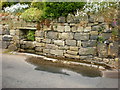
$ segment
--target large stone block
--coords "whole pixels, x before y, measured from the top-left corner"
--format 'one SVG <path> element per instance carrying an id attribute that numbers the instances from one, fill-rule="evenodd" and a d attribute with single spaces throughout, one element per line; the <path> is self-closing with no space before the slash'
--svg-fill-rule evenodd
<path id="1" fill-rule="evenodd" d="M 64 32 L 65 30 L 65 26 L 57 26 L 57 31 L 60 32 Z"/>
<path id="2" fill-rule="evenodd" d="M 43 52 L 41 51 L 43 51 L 43 47 L 35 47 L 35 51 Z"/>
<path id="3" fill-rule="evenodd" d="M 86 27 L 85 29 L 84 27 L 84 32 L 90 32 L 91 31 L 91 27 Z"/>
<path id="4" fill-rule="evenodd" d="M 92 26 L 91 30 L 94 31 L 99 31 L 100 30 L 100 26 Z"/>
<path id="5" fill-rule="evenodd" d="M 110 39 L 110 38 L 112 35 L 112 33 L 101 33 L 103 34 L 99 35 L 105 39 Z"/>
<path id="6" fill-rule="evenodd" d="M 44 47 L 45 45 L 45 43 L 43 43 L 35 42 L 35 46 Z"/>
<path id="7" fill-rule="evenodd" d="M 91 40 L 89 41 L 83 41 L 82 43 L 82 47 L 95 47 L 97 45 L 96 40 Z"/>
<path id="8" fill-rule="evenodd" d="M 67 50 L 71 47 L 64 45 L 66 46 L 59 46 L 59 49 L 62 50 Z"/>
<path id="9" fill-rule="evenodd" d="M 65 32 L 70 32 L 71 30 L 70 26 L 65 26 Z"/>
<path id="10" fill-rule="evenodd" d="M 78 27 L 74 26 L 71 28 L 72 32 L 76 32 L 77 30 L 77 28 Z"/>
<path id="11" fill-rule="evenodd" d="M 2 40 L 5 41 L 11 41 L 13 37 L 10 35 L 3 35 Z"/>
<path id="12" fill-rule="evenodd" d="M 66 45 L 71 46 L 76 46 L 76 40 L 66 40 L 65 43 L 66 41 Z"/>
<path id="13" fill-rule="evenodd" d="M 87 33 L 75 33 L 74 38 L 74 39 L 79 40 L 89 40 L 89 34 Z"/>
<path id="14" fill-rule="evenodd" d="M 35 36 L 38 37 L 43 38 L 44 36 L 44 31 L 37 31 L 39 30 L 35 31 Z"/>
<path id="15" fill-rule="evenodd" d="M 50 49 L 43 49 L 43 53 L 48 54 L 50 53 Z"/>
<path id="16" fill-rule="evenodd" d="M 43 39 L 42 42 L 47 43 L 51 43 L 51 39 Z"/>
<path id="17" fill-rule="evenodd" d="M 98 35 L 91 35 L 90 38 L 90 40 L 97 40 L 98 39 Z"/>
<path id="18" fill-rule="evenodd" d="M 40 42 L 41 42 L 43 38 L 37 37 L 35 37 L 35 41 Z"/>
<path id="19" fill-rule="evenodd" d="M 74 51 L 78 51 L 79 48 L 74 46 L 70 46 L 70 50 Z"/>
<path id="20" fill-rule="evenodd" d="M 17 49 L 17 48 L 15 44 L 12 44 L 8 46 L 8 49 L 12 51 L 18 50 Z"/>
<path id="21" fill-rule="evenodd" d="M 107 57 L 107 45 L 103 43 L 99 43 L 97 46 L 97 50 L 99 57 Z"/>
<path id="22" fill-rule="evenodd" d="M 26 40 L 25 46 L 26 50 L 27 48 L 32 49 L 35 47 L 35 42 L 27 41 Z"/>
<path id="23" fill-rule="evenodd" d="M 52 31 L 50 31 L 46 33 L 46 38 L 51 39 L 58 39 L 58 32 Z"/>
<path id="24" fill-rule="evenodd" d="M 91 30 L 90 35 L 98 35 L 98 31 L 92 31 Z"/>
<path id="25" fill-rule="evenodd" d="M 80 25 L 77 29 L 77 32 L 83 32 L 84 30 L 85 29 L 81 26 Z"/>
<path id="26" fill-rule="evenodd" d="M 16 34 L 16 31 L 14 30 L 10 30 L 10 35 L 12 35 L 12 36 Z"/>
<path id="27" fill-rule="evenodd" d="M 76 55 L 64 54 L 65 57 L 76 59 L 79 59 L 81 57 L 78 55 Z"/>
<path id="28" fill-rule="evenodd" d="M 74 51 L 68 50 L 65 52 L 72 55 L 78 55 L 78 51 Z"/>
<path id="29" fill-rule="evenodd" d="M 58 46 L 53 44 L 46 44 L 45 47 L 47 49 L 58 49 Z"/>
<path id="30" fill-rule="evenodd" d="M 64 52 L 64 50 L 50 50 L 50 54 L 61 56 L 63 56 Z"/>
<path id="31" fill-rule="evenodd" d="M 54 44 L 61 46 L 64 46 L 65 44 L 66 43 L 62 40 L 54 40 L 54 42 L 53 40 Z"/>
<path id="32" fill-rule="evenodd" d="M 89 47 L 85 48 L 80 48 L 79 53 L 79 55 L 95 55 L 96 53 L 96 48 L 92 47 Z"/>
<path id="33" fill-rule="evenodd" d="M 73 35 L 75 34 L 72 33 L 59 33 L 59 38 L 62 39 L 73 39 Z"/>

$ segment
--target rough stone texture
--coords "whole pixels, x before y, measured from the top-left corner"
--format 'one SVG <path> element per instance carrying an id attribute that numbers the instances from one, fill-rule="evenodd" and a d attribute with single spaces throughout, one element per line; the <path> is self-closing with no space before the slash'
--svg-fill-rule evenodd
<path id="1" fill-rule="evenodd" d="M 58 22 L 63 23 L 65 22 L 65 17 L 59 17 Z"/>
<path id="2" fill-rule="evenodd" d="M 74 15 L 73 14 L 69 14 L 67 17 L 67 22 L 69 23 L 73 23 L 74 21 Z"/>
<path id="3" fill-rule="evenodd" d="M 65 44 L 66 43 L 62 40 L 54 40 L 54 42 L 53 40 L 54 44 L 61 46 L 64 46 Z"/>
<path id="4" fill-rule="evenodd" d="M 72 33 L 59 33 L 59 38 L 62 39 L 73 39 L 73 35 L 75 34 Z"/>
<path id="5" fill-rule="evenodd" d="M 85 29 L 81 26 L 80 25 L 77 29 L 77 32 L 83 32 L 84 30 Z"/>
<path id="6" fill-rule="evenodd" d="M 2 48 L 5 49 L 10 45 L 10 42 L 6 41 L 1 41 L 2 45 Z"/>
<path id="7" fill-rule="evenodd" d="M 8 49 L 12 51 L 18 50 L 17 49 L 17 48 L 15 44 L 12 44 L 8 46 Z"/>
<path id="8" fill-rule="evenodd" d="M 87 33 L 75 33 L 74 38 L 74 39 L 79 40 L 89 40 L 89 34 Z"/>
<path id="9" fill-rule="evenodd" d="M 98 39 L 98 35 L 91 35 L 90 38 L 90 40 L 97 40 Z"/>
<path id="10" fill-rule="evenodd" d="M 74 58 L 79 59 L 81 57 L 78 55 L 76 55 L 64 54 L 64 56 L 70 58 Z"/>
<path id="11" fill-rule="evenodd" d="M 70 50 L 74 51 L 78 51 L 79 48 L 74 46 L 70 46 Z"/>
<path id="12" fill-rule="evenodd" d="M 91 30 L 94 31 L 99 31 L 100 30 L 100 26 L 92 26 Z"/>
<path id="13" fill-rule="evenodd" d="M 10 35 L 3 35 L 2 40 L 5 41 L 11 41 L 12 40 L 12 36 Z"/>
<path id="14" fill-rule="evenodd" d="M 66 40 L 65 43 L 66 41 L 66 45 L 71 46 L 76 46 L 76 40 Z"/>
<path id="15" fill-rule="evenodd" d="M 98 35 L 98 31 L 92 31 L 91 30 L 90 35 Z"/>
<path id="16" fill-rule="evenodd" d="M 86 27 L 85 29 L 84 27 L 84 32 L 90 32 L 91 31 L 91 27 Z"/>
<path id="17" fill-rule="evenodd" d="M 43 39 L 42 42 L 47 43 L 51 43 L 51 39 Z"/>
<path id="18" fill-rule="evenodd" d="M 64 45 L 66 46 L 59 46 L 59 49 L 62 50 L 67 50 L 71 47 Z"/>
<path id="19" fill-rule="evenodd" d="M 14 37 L 13 35 L 13 41 L 18 41 L 19 40 L 19 36 L 15 35 Z"/>
<path id="20" fill-rule="evenodd" d="M 86 56 L 80 56 L 80 60 L 90 60 L 90 58 L 94 57 L 92 55 L 88 55 Z"/>
<path id="21" fill-rule="evenodd" d="M 65 27 L 63 26 L 57 26 L 57 31 L 60 32 L 64 32 L 65 31 Z"/>
<path id="22" fill-rule="evenodd" d="M 43 49 L 43 53 L 49 54 L 50 53 L 50 49 Z"/>
<path id="23" fill-rule="evenodd" d="M 41 47 L 35 47 L 35 51 L 39 51 L 42 52 L 43 50 L 43 48 Z"/>
<path id="24" fill-rule="evenodd" d="M 63 56 L 64 50 L 50 50 L 50 54 L 61 56 Z"/>
<path id="25" fill-rule="evenodd" d="M 81 55 L 95 55 L 96 53 L 95 49 L 96 51 L 96 48 L 92 47 L 88 47 L 86 48 L 80 48 L 79 53 Z"/>
<path id="26" fill-rule="evenodd" d="M 81 47 L 81 41 L 77 41 L 77 46 L 80 47 Z"/>
<path id="27" fill-rule="evenodd" d="M 35 42 L 35 46 L 44 47 L 45 45 L 45 43 L 41 43 Z"/>
<path id="28" fill-rule="evenodd" d="M 39 30 L 35 31 L 35 36 L 38 37 L 43 38 L 44 36 L 44 32 L 42 31 L 37 31 Z"/>
<path id="29" fill-rule="evenodd" d="M 58 32 L 52 31 L 48 31 L 46 34 L 46 38 L 51 39 L 57 39 L 58 37 Z"/>
<path id="30" fill-rule="evenodd" d="M 18 36 L 24 35 L 23 34 L 22 30 L 17 29 L 16 31 L 15 29 L 15 34 Z"/>
<path id="31" fill-rule="evenodd" d="M 73 55 L 78 55 L 78 51 L 73 51 L 67 50 L 66 53 Z"/>
<path id="32" fill-rule="evenodd" d="M 35 41 L 40 42 L 42 41 L 42 38 L 38 37 L 35 37 Z"/>
<path id="33" fill-rule="evenodd" d="M 90 34 L 90 39 L 92 40 L 96 40 L 98 37 L 98 31 L 91 31 Z"/>
<path id="34" fill-rule="evenodd" d="M 105 39 L 109 39 L 110 38 L 112 34 L 110 33 L 101 33 L 103 34 L 99 35 Z"/>
<path id="35" fill-rule="evenodd" d="M 10 35 L 12 35 L 12 36 L 16 34 L 16 31 L 14 30 L 10 30 Z"/>
<path id="36" fill-rule="evenodd" d="M 76 32 L 77 31 L 77 27 L 75 26 L 73 26 L 71 30 L 73 31 L 71 32 Z"/>
<path id="37" fill-rule="evenodd" d="M 26 41 L 25 46 L 26 50 L 27 48 L 32 49 L 35 47 L 35 43 L 30 41 Z"/>
<path id="38" fill-rule="evenodd" d="M 113 57 L 117 57 L 118 55 L 119 49 L 118 42 L 112 42 L 114 43 L 110 43 L 109 46 L 108 51 L 108 55 L 112 56 Z"/>
<path id="39" fill-rule="evenodd" d="M 97 45 L 96 40 L 89 40 L 91 41 L 86 41 L 82 42 L 82 47 L 95 47 Z"/>
<path id="40" fill-rule="evenodd" d="M 70 26 L 65 26 L 65 32 L 70 32 L 71 30 Z"/>
<path id="41" fill-rule="evenodd" d="M 106 57 L 107 57 L 107 45 L 103 43 L 99 43 L 97 46 L 98 53 L 99 57 L 103 57 L 101 58 Z"/>
<path id="42" fill-rule="evenodd" d="M 58 49 L 58 46 L 53 44 L 47 44 L 46 43 L 45 48 L 50 49 Z"/>

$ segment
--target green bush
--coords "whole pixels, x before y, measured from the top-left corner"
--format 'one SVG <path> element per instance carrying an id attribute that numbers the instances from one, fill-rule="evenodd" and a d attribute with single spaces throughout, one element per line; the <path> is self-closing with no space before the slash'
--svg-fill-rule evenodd
<path id="1" fill-rule="evenodd" d="M 28 9 L 24 12 L 21 14 L 21 18 L 26 21 L 31 22 L 40 22 L 41 18 L 42 20 L 43 11 L 36 8 L 30 8 Z"/>
<path id="2" fill-rule="evenodd" d="M 27 37 L 27 40 L 34 41 L 35 39 L 35 31 L 29 30 L 26 37 Z"/>

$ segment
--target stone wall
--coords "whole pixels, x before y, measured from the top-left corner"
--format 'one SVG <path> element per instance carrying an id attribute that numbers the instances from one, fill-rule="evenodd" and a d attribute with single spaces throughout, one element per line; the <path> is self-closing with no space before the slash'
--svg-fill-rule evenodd
<path id="1" fill-rule="evenodd" d="M 119 48 L 118 44 L 118 40 L 112 40 L 112 30 L 115 28 L 110 27 L 105 23 L 103 18 L 96 21 L 93 19 L 89 19 L 89 21 L 83 25 L 79 23 L 72 22 L 66 23 L 65 20 L 64 21 L 62 17 L 62 21 L 60 18 L 58 22 L 52 22 L 51 26 L 50 27 L 44 26 L 41 31 L 36 30 L 35 33 L 35 41 L 25 41 L 23 37 L 24 35 L 24 29 L 18 29 L 10 30 L 10 34 L 13 38 L 12 37 L 13 43 L 8 47 L 11 51 L 12 50 L 24 51 L 32 53 L 48 55 L 57 56 L 68 58 L 72 58 L 75 59 L 88 61 L 93 62 L 97 62 L 109 64 L 115 66 L 118 61 L 118 48 Z"/>

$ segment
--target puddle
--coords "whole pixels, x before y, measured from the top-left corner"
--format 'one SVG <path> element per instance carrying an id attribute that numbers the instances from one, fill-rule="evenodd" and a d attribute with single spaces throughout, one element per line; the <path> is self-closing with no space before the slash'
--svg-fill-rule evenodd
<path id="1" fill-rule="evenodd" d="M 53 62 L 49 60 L 46 60 L 42 58 L 38 57 L 30 57 L 26 59 L 26 62 L 31 64 L 37 67 L 33 68 L 38 71 L 43 71 L 52 73 L 57 74 L 61 74 L 70 76 L 72 74 L 68 71 L 71 71 L 75 73 L 77 73 L 83 76 L 90 77 L 101 77 L 101 71 L 100 73 L 99 69 L 91 67 L 79 65 L 67 64 L 62 63 L 61 61 Z"/>

